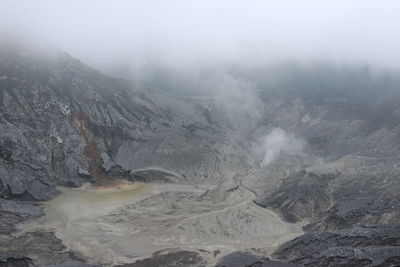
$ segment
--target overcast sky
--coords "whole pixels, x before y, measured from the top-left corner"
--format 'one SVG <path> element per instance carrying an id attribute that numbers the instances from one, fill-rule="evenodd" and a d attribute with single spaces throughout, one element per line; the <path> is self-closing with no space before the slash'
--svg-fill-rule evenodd
<path id="1" fill-rule="evenodd" d="M 194 0 L 107 0 L 0 0 L 0 22 L 3 27 L 33 32 L 49 40 L 57 46 L 93 66 L 130 61 L 140 64 L 150 61 L 161 61 L 173 64 L 192 62 L 251 60 L 260 62 L 292 57 L 303 60 L 326 59 L 338 61 L 365 62 L 379 65 L 400 67 L 400 1 L 380 0 L 275 0 L 254 1 L 250 0 Z"/>

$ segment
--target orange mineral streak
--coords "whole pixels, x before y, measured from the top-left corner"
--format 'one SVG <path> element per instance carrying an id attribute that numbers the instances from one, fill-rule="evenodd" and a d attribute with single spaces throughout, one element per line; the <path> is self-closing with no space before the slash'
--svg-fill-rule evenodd
<path id="1" fill-rule="evenodd" d="M 89 174 L 95 181 L 97 185 L 111 185 L 116 183 L 107 177 L 106 173 L 102 166 L 103 162 L 99 151 L 96 143 L 94 135 L 90 129 L 90 121 L 88 116 L 84 113 L 80 111 L 76 111 L 72 113 L 72 122 L 74 126 L 78 131 L 80 135 L 84 141 L 86 145 L 84 151 L 84 153 L 86 160 Z"/>

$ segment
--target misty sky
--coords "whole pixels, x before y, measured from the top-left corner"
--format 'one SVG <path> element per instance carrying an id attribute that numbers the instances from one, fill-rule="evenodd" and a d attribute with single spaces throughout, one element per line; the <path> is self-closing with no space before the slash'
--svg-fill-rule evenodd
<path id="1" fill-rule="evenodd" d="M 200 0 L 196 1 L 184 0 L 115 0 L 111 1 L 93 0 L 0 0 L 0 26 L 21 31 L 32 32 L 50 41 L 55 45 L 95 67 L 128 62 L 139 64 L 158 61 L 169 64 L 178 64 L 226 61 L 266 61 L 293 58 L 304 60 L 328 60 L 369 63 L 386 66 L 400 67 L 400 1 L 378 0 L 373 1 L 365 0 L 292 0 L 260 1 L 242 0 Z"/>

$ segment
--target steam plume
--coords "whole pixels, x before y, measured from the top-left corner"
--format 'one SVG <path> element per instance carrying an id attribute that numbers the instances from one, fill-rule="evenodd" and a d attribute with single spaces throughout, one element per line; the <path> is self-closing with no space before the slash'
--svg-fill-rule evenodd
<path id="1" fill-rule="evenodd" d="M 262 166 L 266 166 L 273 161 L 282 154 L 291 155 L 301 155 L 304 148 L 304 142 L 293 135 L 287 133 L 280 128 L 274 128 L 269 134 L 264 137 L 263 143 L 264 155 L 263 159 L 261 163 Z"/>

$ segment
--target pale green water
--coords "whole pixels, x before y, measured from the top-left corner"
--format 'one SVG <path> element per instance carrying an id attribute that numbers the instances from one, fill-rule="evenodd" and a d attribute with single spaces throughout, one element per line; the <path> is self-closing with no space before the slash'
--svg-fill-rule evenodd
<path id="1" fill-rule="evenodd" d="M 59 187 L 58 189 L 63 192 L 60 196 L 50 201 L 44 203 L 46 211 L 46 218 L 49 224 L 53 222 L 59 223 L 61 222 L 66 223 L 77 218 L 88 217 L 95 216 L 107 211 L 136 201 L 150 194 L 151 190 L 151 186 L 147 184 L 137 183 L 111 188 L 96 188 L 91 186 L 87 186 L 79 188 L 75 188 Z"/>

